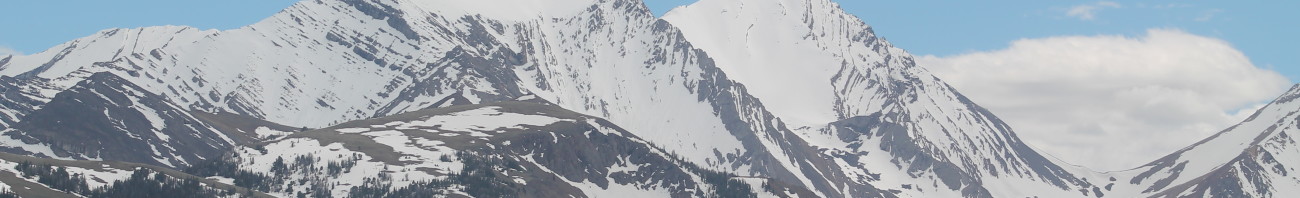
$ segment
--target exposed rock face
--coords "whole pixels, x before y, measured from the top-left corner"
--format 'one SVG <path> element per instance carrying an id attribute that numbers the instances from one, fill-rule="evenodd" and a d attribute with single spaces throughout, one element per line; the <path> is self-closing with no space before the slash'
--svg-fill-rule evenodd
<path id="1" fill-rule="evenodd" d="M 161 96 L 155 95 L 111 73 L 97 73 L 55 96 L 52 100 L 26 116 L 11 129 L 5 130 L 4 135 L 8 140 L 5 149 L 11 152 L 66 159 L 127 161 L 172 167 L 181 167 L 225 153 L 239 144 L 255 141 L 254 137 L 232 133 L 237 130 L 219 131 L 206 121 L 175 105 Z M 246 123 L 256 130 L 258 123 Z"/>

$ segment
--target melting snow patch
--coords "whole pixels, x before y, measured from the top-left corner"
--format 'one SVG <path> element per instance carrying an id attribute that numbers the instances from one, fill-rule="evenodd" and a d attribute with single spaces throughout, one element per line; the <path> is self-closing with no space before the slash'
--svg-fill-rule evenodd
<path id="1" fill-rule="evenodd" d="M 445 145 L 445 142 L 437 140 L 433 140 L 425 138 L 419 137 L 415 137 L 417 138 L 412 138 L 412 140 L 416 146 L 425 147 L 432 147 L 441 146 Z"/>
<path id="2" fill-rule="evenodd" d="M 372 129 L 366 128 L 346 128 L 342 129 L 337 129 L 336 131 L 343 133 L 360 133 L 369 131 Z"/>
<path id="3" fill-rule="evenodd" d="M 141 113 L 150 123 L 154 128 L 160 130 L 166 128 L 165 120 L 160 116 L 158 114 L 159 112 L 151 108 L 141 104 L 137 100 L 135 106 L 137 111 Z"/>
<path id="4" fill-rule="evenodd" d="M 75 160 L 72 158 L 66 157 L 62 157 L 56 154 L 48 145 L 40 144 L 28 144 L 21 141 L 13 138 L 8 135 L 2 135 L 11 132 L 18 132 L 11 129 L 3 131 L 0 131 L 0 147 L 5 147 L 21 149 L 21 150 L 38 154 L 43 154 L 47 156 L 52 157 L 56 159 L 67 160 Z"/>
<path id="5" fill-rule="evenodd" d="M 282 138 L 292 134 L 292 132 L 281 131 L 268 128 L 269 127 L 259 127 L 253 131 L 259 136 L 257 137 L 263 139 L 273 137 L 277 137 Z"/>
<path id="6" fill-rule="evenodd" d="M 523 129 L 523 125 L 532 126 L 543 126 L 558 122 L 567 120 L 547 116 L 519 114 L 499 111 L 500 107 L 493 106 L 454 113 L 450 115 L 438 116 L 433 116 L 422 121 L 415 121 L 408 123 L 403 123 L 402 127 L 429 126 L 435 126 L 440 129 L 445 130 L 471 132 L 473 136 L 491 136 L 482 132 L 497 131 L 504 129 Z"/>
<path id="7" fill-rule="evenodd" d="M 211 177 L 207 177 L 207 179 L 215 180 L 216 181 L 220 183 L 229 184 L 234 184 L 234 179 L 225 177 L 217 176 L 213 176 Z"/>
<path id="8" fill-rule="evenodd" d="M 379 143 L 391 146 L 403 145 L 411 141 L 403 133 L 396 131 L 381 131 L 377 132 L 371 132 L 363 134 L 369 136 L 375 141 Z"/>

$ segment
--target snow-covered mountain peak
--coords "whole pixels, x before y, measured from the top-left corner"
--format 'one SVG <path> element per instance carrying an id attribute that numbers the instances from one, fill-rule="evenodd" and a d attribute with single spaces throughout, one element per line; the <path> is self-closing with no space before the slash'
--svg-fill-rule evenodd
<path id="1" fill-rule="evenodd" d="M 1267 197 L 1300 193 L 1291 187 L 1300 186 L 1300 181 L 1290 174 L 1295 171 L 1296 162 L 1300 159 L 1300 150 L 1295 134 L 1300 133 L 1300 99 L 1300 86 L 1299 84 L 1270 104 L 1262 108 L 1243 122 L 1199 142 L 1136 169 L 1116 172 L 1110 174 L 1122 178 L 1131 178 L 1123 181 L 1133 185 L 1115 190 L 1128 195 L 1181 196 L 1199 195 L 1211 195 L 1221 197 Z"/>
<path id="2" fill-rule="evenodd" d="M 870 27 L 856 17 L 846 13 L 835 3 L 825 0 L 705 0 L 669 11 L 663 18 L 680 28 L 693 45 L 709 52 L 721 68 L 732 78 L 751 87 L 750 91 L 758 97 L 788 124 L 798 127 L 816 126 L 857 115 L 853 108 L 862 105 L 844 101 L 853 99 L 846 90 L 846 75 L 861 75 L 873 70 L 882 70 L 893 67 L 909 67 L 910 55 L 877 37 Z"/>
<path id="3" fill-rule="evenodd" d="M 406 17 L 406 20 L 421 20 L 428 15 L 434 15 L 442 18 L 455 19 L 466 17 L 478 17 L 506 22 L 518 22 L 545 19 L 569 17 L 587 10 L 597 8 L 596 4 L 612 3 L 640 6 L 641 1 L 619 0 L 565 0 L 561 1 L 545 0 L 476 0 L 472 1 L 460 0 L 330 0 L 348 4 L 359 8 L 368 14 L 378 14 L 373 12 L 385 12 L 391 14 L 396 13 L 416 15 L 411 17 Z"/>
<path id="4" fill-rule="evenodd" d="M 186 44 L 219 32 L 215 30 L 203 30 L 186 26 L 154 26 L 137 28 L 119 28 L 103 30 L 92 35 L 64 43 L 38 53 L 22 56 L 15 56 L 8 61 L 0 62 L 0 76 L 9 76 L 13 77 L 22 76 L 49 78 L 63 77 L 76 70 L 95 63 L 135 54 L 147 54 L 153 50 L 176 44 Z M 102 53 L 106 51 L 115 53 Z"/>
<path id="5" fill-rule="evenodd" d="M 545 17 L 568 16 L 590 7 L 598 0 L 566 0 L 562 1 L 546 0 L 476 0 L 472 1 L 460 0 L 398 0 L 404 5 L 410 5 L 431 12 L 446 16 L 452 16 L 459 15 L 463 16 L 476 15 L 499 20 L 519 21 L 536 19 Z"/>
<path id="6" fill-rule="evenodd" d="M 743 84 L 777 117 L 798 131 L 815 146 L 832 156 L 846 156 L 840 165 L 849 170 L 858 170 L 882 189 L 903 191 L 902 196 L 931 196 L 949 190 L 959 196 L 987 196 L 1053 195 L 1049 192 L 1071 194 L 1091 186 L 1031 149 L 1017 138 L 1008 126 L 991 113 L 971 101 L 915 63 L 911 55 L 878 37 L 868 25 L 829 0 L 706 0 L 668 12 L 663 18 L 681 29 L 685 37 L 712 57 L 728 76 Z M 920 174 L 898 175 L 876 175 L 868 174 L 889 167 L 903 167 L 907 171 L 929 169 L 934 176 Z M 1035 192 L 1020 191 L 1003 184 L 1022 184 L 1032 181 L 1045 191 Z M 916 183 L 934 183 L 934 177 L 941 178 L 943 185 L 932 185 L 927 191 L 914 188 Z"/>

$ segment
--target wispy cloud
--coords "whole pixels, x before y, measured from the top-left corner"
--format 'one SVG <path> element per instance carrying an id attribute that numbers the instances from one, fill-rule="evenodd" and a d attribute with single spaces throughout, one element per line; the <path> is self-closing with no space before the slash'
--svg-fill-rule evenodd
<path id="1" fill-rule="evenodd" d="M 1106 1 L 1101 1 L 1095 3 L 1079 5 L 1074 6 L 1068 9 L 1066 13 L 1067 16 L 1073 17 L 1077 18 L 1081 20 L 1095 20 L 1097 11 L 1104 9 L 1111 8 L 1122 8 L 1123 5 L 1114 2 Z"/>
<path id="2" fill-rule="evenodd" d="M 19 51 L 13 49 L 6 46 L 0 46 L 0 57 L 11 55 L 23 55 L 23 53 Z"/>
<path id="3" fill-rule="evenodd" d="M 1169 3 L 1171 4 L 1162 4 L 1151 6 L 1151 8 L 1160 9 L 1165 9 L 1182 8 L 1186 8 L 1194 6 L 1190 4 L 1173 3 Z"/>
<path id="4" fill-rule="evenodd" d="M 1004 118 L 1028 142 L 1068 161 L 1091 167 L 1112 170 L 1131 168 L 1190 144 L 1240 121 L 1288 87 L 1289 81 L 1279 73 L 1252 64 L 1249 58 L 1226 41 L 1192 34 L 1177 30 L 1153 29 L 1144 36 L 1066 36 L 1016 41 L 1007 49 L 944 57 L 925 56 L 917 60 L 918 64 L 927 67 L 975 101 Z M 1166 141 L 1139 142 L 1151 139 L 1161 139 Z"/>
<path id="5" fill-rule="evenodd" d="M 1222 9 L 1210 9 L 1212 10 L 1203 11 L 1201 15 L 1195 18 L 1195 21 L 1202 22 L 1210 21 L 1220 13 L 1224 12 L 1223 11 Z"/>

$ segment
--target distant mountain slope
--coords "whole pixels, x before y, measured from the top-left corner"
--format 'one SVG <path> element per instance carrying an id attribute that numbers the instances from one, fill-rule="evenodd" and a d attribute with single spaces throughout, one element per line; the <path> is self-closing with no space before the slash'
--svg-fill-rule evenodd
<path id="1" fill-rule="evenodd" d="M 1181 197 L 1284 197 L 1300 193 L 1300 180 L 1295 173 L 1295 168 L 1300 166 L 1300 149 L 1296 145 L 1295 134 L 1300 123 L 1300 86 L 1297 86 L 1241 123 L 1188 147 L 1138 168 L 1108 174 L 1113 178 L 1119 178 L 1115 187 L 1116 195 L 1123 196 Z"/>
<path id="2" fill-rule="evenodd" d="M 241 148 L 221 162 L 198 166 L 190 171 L 234 178 L 240 184 L 241 175 L 261 175 L 267 179 L 245 185 L 281 196 L 308 194 L 312 196 L 342 197 L 363 194 L 400 194 L 409 192 L 389 191 L 393 188 L 431 188 L 432 192 L 407 196 L 458 195 L 478 196 L 515 195 L 526 197 L 702 197 L 708 196 L 740 197 L 758 194 L 787 197 L 798 196 L 784 193 L 809 192 L 796 187 L 789 192 L 776 181 L 745 182 L 728 174 L 711 171 L 681 160 L 603 119 L 583 115 L 537 100 L 531 102 L 504 102 L 481 105 L 468 105 L 418 111 L 380 118 L 350 122 L 328 128 L 299 133 L 284 139 L 252 147 Z M 237 171 L 221 171 L 223 166 L 234 167 Z M 779 189 L 768 193 L 763 188 Z"/>
<path id="3" fill-rule="evenodd" d="M 964 196 L 968 197 L 1087 196 L 1095 186 L 1033 150 L 1018 138 L 1006 124 L 915 63 L 911 55 L 877 36 L 871 27 L 828 0 L 705 0 L 671 11 L 663 18 L 681 29 L 684 36 L 715 59 L 720 69 L 744 85 L 778 117 L 846 171 L 854 182 L 870 183 L 882 189 L 901 192 L 902 196 Z"/>
<path id="4" fill-rule="evenodd" d="M 10 129 L 3 130 L 2 146 L 7 152 L 65 159 L 129 161 L 171 167 L 184 167 L 198 161 L 217 156 L 240 144 L 258 141 L 254 130 L 270 130 L 270 126 L 282 130 L 287 128 L 270 123 L 247 122 L 243 133 L 235 128 L 220 130 L 209 123 L 216 120 L 198 118 L 191 112 L 173 104 L 164 97 L 155 95 L 128 81 L 113 74 L 104 72 L 92 75 L 74 86 L 59 93 L 38 109 L 27 115 Z"/>

